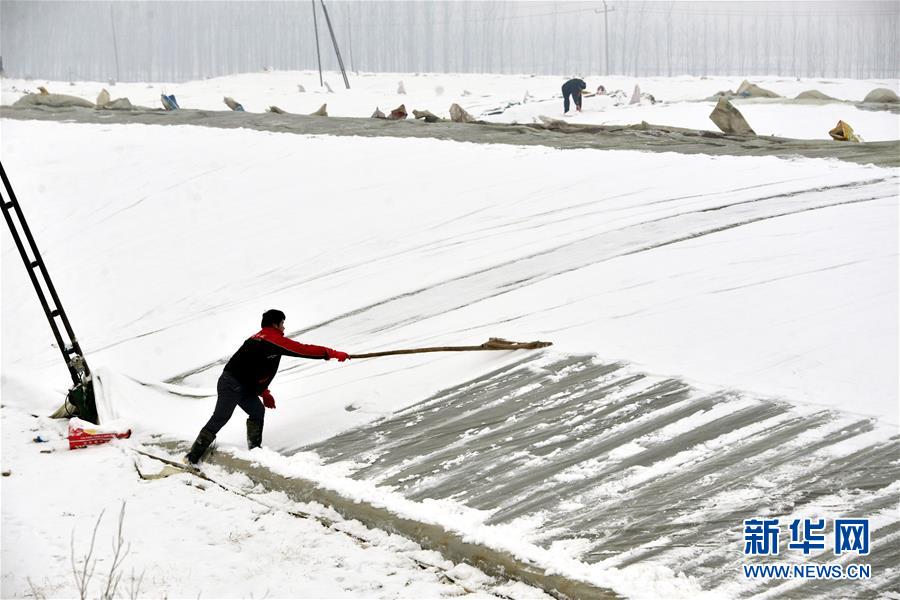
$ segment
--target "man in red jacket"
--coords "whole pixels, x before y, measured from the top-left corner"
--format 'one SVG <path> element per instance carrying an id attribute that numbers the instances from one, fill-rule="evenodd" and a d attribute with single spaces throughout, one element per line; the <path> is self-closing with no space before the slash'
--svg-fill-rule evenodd
<path id="1" fill-rule="evenodd" d="M 275 401 L 268 388 L 277 371 L 281 356 L 328 360 L 333 358 L 341 362 L 349 358 L 347 353 L 321 346 L 302 344 L 284 336 L 285 313 L 273 309 L 263 313 L 260 331 L 245 341 L 227 363 L 217 383 L 218 399 L 212 416 L 201 430 L 185 459 L 189 464 L 196 464 L 215 439 L 216 435 L 232 416 L 236 406 L 240 406 L 248 415 L 247 426 L 247 440 L 249 449 L 261 446 L 265 408 L 275 409 Z"/>

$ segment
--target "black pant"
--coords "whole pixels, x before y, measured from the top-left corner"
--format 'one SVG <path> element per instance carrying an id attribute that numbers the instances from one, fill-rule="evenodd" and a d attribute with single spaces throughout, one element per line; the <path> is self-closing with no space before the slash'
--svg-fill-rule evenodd
<path id="1" fill-rule="evenodd" d="M 580 91 L 574 92 L 564 92 L 564 112 L 568 112 L 570 108 L 570 102 L 569 97 L 571 96 L 574 101 L 575 105 L 580 109 L 582 105 L 582 99 Z"/>
<path id="2" fill-rule="evenodd" d="M 217 383 L 217 391 L 218 395 L 216 405 L 212 416 L 204 427 L 208 431 L 214 435 L 227 423 L 233 414 L 236 406 L 240 406 L 248 415 L 250 421 L 254 421 L 262 426 L 264 419 L 265 409 L 260 399 L 255 393 L 244 386 L 227 371 L 223 371 Z"/>

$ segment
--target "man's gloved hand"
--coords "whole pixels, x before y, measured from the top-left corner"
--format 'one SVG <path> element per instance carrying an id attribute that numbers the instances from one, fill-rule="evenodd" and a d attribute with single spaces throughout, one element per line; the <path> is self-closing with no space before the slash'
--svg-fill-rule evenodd
<path id="1" fill-rule="evenodd" d="M 274 398 L 269 391 L 270 390 L 265 390 L 261 395 L 262 400 L 265 407 L 269 409 L 275 409 L 276 407 Z"/>
<path id="2" fill-rule="evenodd" d="M 340 362 L 344 362 L 344 361 L 349 359 L 349 355 L 345 352 L 334 350 L 327 347 L 327 356 L 326 360 L 334 358 Z"/>

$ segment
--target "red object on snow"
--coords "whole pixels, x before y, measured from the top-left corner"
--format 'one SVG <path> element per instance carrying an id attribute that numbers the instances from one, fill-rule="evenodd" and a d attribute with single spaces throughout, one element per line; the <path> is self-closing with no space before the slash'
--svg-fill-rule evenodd
<path id="1" fill-rule="evenodd" d="M 70 420 L 68 432 L 69 449 L 76 449 L 108 442 L 114 439 L 122 439 L 129 438 L 131 434 L 130 428 L 124 432 L 106 431 L 101 431 L 98 427 L 84 421 L 74 418 Z"/>

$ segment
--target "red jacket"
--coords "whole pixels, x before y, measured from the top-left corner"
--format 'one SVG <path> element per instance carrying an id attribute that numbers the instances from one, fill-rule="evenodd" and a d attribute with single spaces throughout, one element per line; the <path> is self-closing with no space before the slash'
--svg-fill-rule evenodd
<path id="1" fill-rule="evenodd" d="M 328 360 L 336 351 L 326 347 L 314 345 L 302 344 L 284 336 L 280 330 L 273 327 L 264 327 L 258 333 L 246 340 L 236 353 L 230 359 L 224 368 L 242 384 L 258 395 L 265 391 L 277 372 L 281 356 L 291 356 L 304 358 Z"/>

